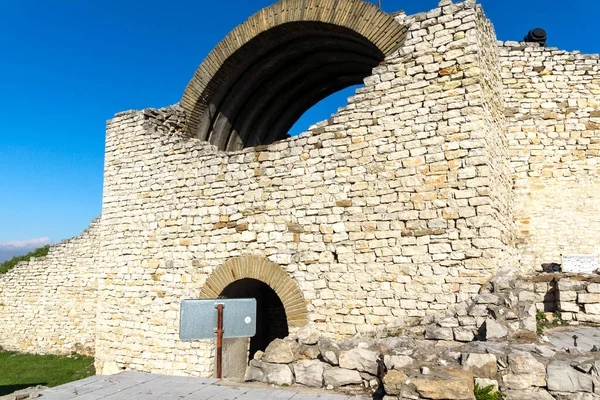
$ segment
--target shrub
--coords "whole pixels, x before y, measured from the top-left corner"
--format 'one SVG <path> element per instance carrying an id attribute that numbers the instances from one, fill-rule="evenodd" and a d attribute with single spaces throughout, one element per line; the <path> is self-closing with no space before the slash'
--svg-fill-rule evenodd
<path id="1" fill-rule="evenodd" d="M 32 258 L 42 257 L 47 255 L 51 246 L 47 245 L 37 249 L 25 255 L 21 256 L 14 257 L 11 259 L 0 264 L 0 274 L 4 274 L 6 273 L 16 266 L 19 262 L 24 261 L 28 261 Z"/>
<path id="2" fill-rule="evenodd" d="M 494 391 L 496 386 L 490 385 L 482 388 L 475 382 L 475 388 L 474 393 L 476 400 L 504 400 L 506 396 L 505 394 L 498 391 Z"/>

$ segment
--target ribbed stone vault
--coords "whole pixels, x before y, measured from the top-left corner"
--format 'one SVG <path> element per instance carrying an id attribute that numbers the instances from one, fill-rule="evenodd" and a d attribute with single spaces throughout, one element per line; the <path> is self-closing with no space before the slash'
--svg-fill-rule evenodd
<path id="1" fill-rule="evenodd" d="M 262 281 L 275 291 L 283 304 L 286 314 L 288 326 L 304 326 L 307 322 L 307 312 L 305 300 L 297 284 L 282 267 L 262 257 L 246 255 L 229 260 L 213 271 L 201 291 L 200 298 L 207 299 L 218 298 L 231 283 L 247 278 Z"/>
<path id="2" fill-rule="evenodd" d="M 383 59 L 397 49 L 405 36 L 406 28 L 372 4 L 361 0 L 283 0 L 258 12 L 233 30 L 208 56 L 200 66 L 185 90 L 181 103 L 187 112 L 187 134 L 210 142 L 223 150 L 234 150 L 273 142 L 287 137 L 287 132 L 303 113 L 324 98 L 346 87 L 361 83 Z"/>

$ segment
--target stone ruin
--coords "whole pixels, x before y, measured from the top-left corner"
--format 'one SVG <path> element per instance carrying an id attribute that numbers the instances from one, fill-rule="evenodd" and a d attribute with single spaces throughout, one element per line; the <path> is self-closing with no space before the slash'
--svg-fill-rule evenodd
<path id="1" fill-rule="evenodd" d="M 131 370 L 176 375 L 213 376 L 215 341 L 182 342 L 178 336 L 181 299 L 254 296 L 259 306 L 259 334 L 250 340 L 225 340 L 226 377 L 321 386 L 377 386 L 376 356 L 390 369 L 383 383 L 389 395 L 401 398 L 441 398 L 423 388 L 432 380 L 474 384 L 471 378 L 491 379 L 515 398 L 594 398 L 599 389 L 595 354 L 561 351 L 536 342 L 536 314 L 559 311 L 565 323 L 600 323 L 600 299 L 595 275 L 537 274 L 543 264 L 562 264 L 562 255 L 597 255 L 600 250 L 600 56 L 565 51 L 530 42 L 499 42 L 481 6 L 470 0 L 458 3 L 442 0 L 436 9 L 415 15 L 387 14 L 363 0 L 283 0 L 258 12 L 231 32 L 204 60 L 186 89 L 180 103 L 168 108 L 121 112 L 107 123 L 102 214 L 83 235 L 54 246 L 46 257 L 22 263 L 0 279 L 0 345 L 7 349 L 37 353 L 93 353 L 99 374 Z M 302 113 L 327 95 L 358 82 L 365 85 L 330 119 L 293 138 L 286 133 Z M 269 346 L 290 347 L 286 363 L 271 359 Z M 576 386 L 552 386 L 556 375 L 571 377 Z M 286 381 L 270 379 L 272 368 L 283 370 Z M 319 339 L 303 339 L 307 331 Z"/>

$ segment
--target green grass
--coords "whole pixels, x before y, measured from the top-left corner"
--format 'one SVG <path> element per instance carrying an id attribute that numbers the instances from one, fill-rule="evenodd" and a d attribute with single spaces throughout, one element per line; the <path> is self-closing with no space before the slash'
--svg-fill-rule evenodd
<path id="1" fill-rule="evenodd" d="M 23 354 L 12 352 L 0 352 L 0 396 L 6 395 L 18 390 L 32 386 L 41 385 L 52 387 L 88 377 L 95 374 L 93 357 L 82 356 L 75 354 L 68 356 L 42 355 Z"/>
<path id="2" fill-rule="evenodd" d="M 47 256 L 50 246 L 48 245 L 37 249 L 23 256 L 18 256 L 6 261 L 0 265 L 0 275 L 6 273 L 16 266 L 16 264 L 22 261 L 27 261 L 33 258 Z"/>

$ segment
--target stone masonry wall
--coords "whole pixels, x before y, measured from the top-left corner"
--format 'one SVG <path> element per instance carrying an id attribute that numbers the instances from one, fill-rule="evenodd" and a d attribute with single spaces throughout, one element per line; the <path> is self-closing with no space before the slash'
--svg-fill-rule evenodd
<path id="1" fill-rule="evenodd" d="M 76 352 L 87 354 L 94 354 L 95 341 L 97 290 L 96 272 L 98 265 L 100 220 L 95 220 L 87 231 L 80 236 L 53 246 L 47 256 L 20 263 L 5 275 L 0 275 L 0 344 L 4 349 L 34 353 L 49 353 L 56 354 Z"/>
<path id="2" fill-rule="evenodd" d="M 514 42 L 500 43 L 500 58 L 504 83 L 509 145 L 514 180 L 516 220 L 518 227 L 517 246 L 522 267 L 527 270 L 538 269 L 542 263 L 561 262 L 561 254 L 600 254 L 600 195 L 600 130 L 600 60 L 598 55 L 588 55 Z"/>
<path id="3" fill-rule="evenodd" d="M 125 368 L 167 374 L 212 375 L 213 341 L 183 342 L 178 339 L 179 303 L 184 298 L 197 298 L 211 272 L 231 258 L 246 254 L 264 257 L 280 265 L 298 284 L 306 300 L 309 322 L 330 337 L 368 333 L 400 319 L 439 313 L 473 297 L 492 276 L 507 247 L 511 225 L 499 213 L 509 208 L 508 187 L 502 180 L 502 130 L 489 125 L 501 116 L 501 102 L 493 99 L 501 89 L 496 72 L 483 72 L 479 64 L 493 64 L 495 53 L 481 48 L 494 40 L 493 30 L 473 2 L 454 4 L 442 2 L 443 7 L 411 17 L 398 15 L 399 22 L 411 26 L 404 46 L 376 69 L 346 107 L 325 124 L 296 138 L 232 153 L 219 152 L 210 145 L 183 135 L 183 116 L 178 108 L 121 113 L 109 122 L 107 131 L 103 221 L 107 233 L 103 237 L 96 356 L 98 371 L 114 371 Z"/>

